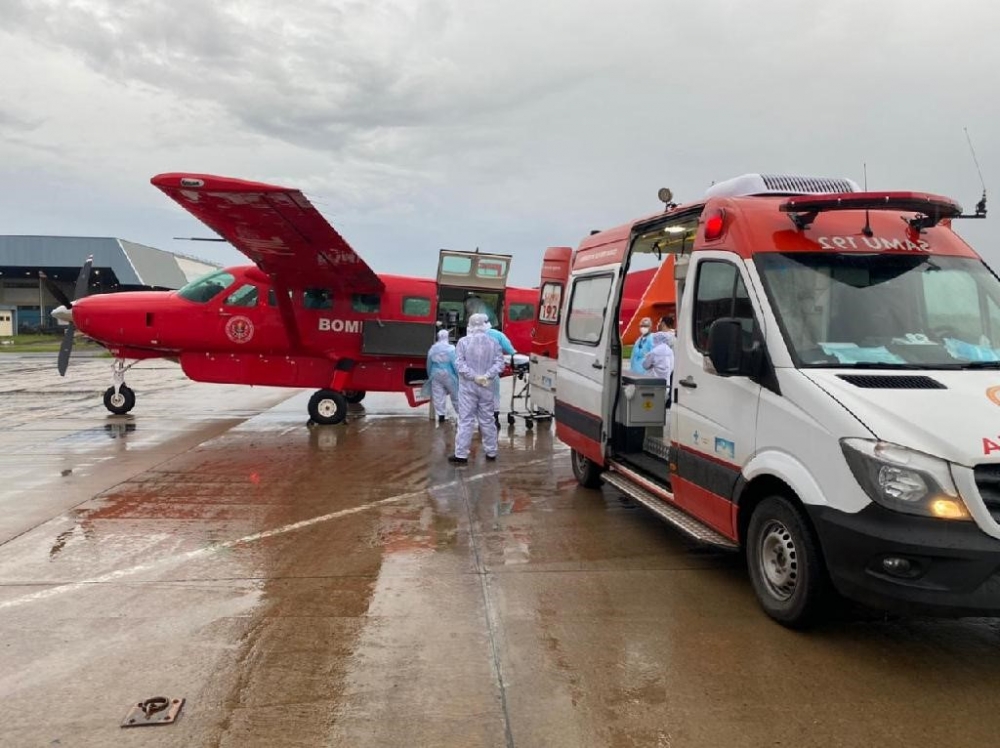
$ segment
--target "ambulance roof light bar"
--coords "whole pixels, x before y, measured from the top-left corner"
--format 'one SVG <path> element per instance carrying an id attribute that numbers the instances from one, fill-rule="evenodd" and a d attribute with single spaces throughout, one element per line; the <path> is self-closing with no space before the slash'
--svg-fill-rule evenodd
<path id="1" fill-rule="evenodd" d="M 774 196 L 862 192 L 859 185 L 852 180 L 844 178 L 813 177 L 794 175 L 776 175 L 751 173 L 743 175 L 714 184 L 705 193 L 706 198 L 719 197 Z"/>
<path id="2" fill-rule="evenodd" d="M 927 193 L 905 192 L 856 192 L 840 194 L 814 195 L 791 198 L 779 206 L 779 210 L 787 213 L 797 228 L 801 230 L 808 228 L 820 212 L 852 210 L 875 210 L 909 212 L 916 213 L 916 217 L 903 219 L 915 230 L 919 231 L 937 224 L 940 220 L 960 217 L 962 213 L 961 205 L 949 198 Z"/>

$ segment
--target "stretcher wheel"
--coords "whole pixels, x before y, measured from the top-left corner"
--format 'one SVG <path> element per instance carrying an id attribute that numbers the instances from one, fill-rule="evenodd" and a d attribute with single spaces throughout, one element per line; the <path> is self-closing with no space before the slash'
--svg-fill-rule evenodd
<path id="1" fill-rule="evenodd" d="M 533 427 L 534 423 L 532 419 L 526 417 L 525 422 L 525 428 L 529 431 L 533 429 Z"/>
<path id="2" fill-rule="evenodd" d="M 509 425 L 514 425 L 516 420 L 515 416 L 511 413 L 508 413 L 507 417 L 507 421 Z"/>

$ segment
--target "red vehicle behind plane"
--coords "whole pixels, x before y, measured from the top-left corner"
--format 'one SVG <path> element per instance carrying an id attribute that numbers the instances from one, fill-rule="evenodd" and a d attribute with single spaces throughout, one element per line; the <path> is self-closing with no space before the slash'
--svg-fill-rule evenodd
<path id="1" fill-rule="evenodd" d="M 129 360 L 164 358 L 178 360 L 185 374 L 196 381 L 318 389 L 307 406 L 312 420 L 325 425 L 343 421 L 349 402 L 358 403 L 368 391 L 404 392 L 412 406 L 420 404 L 419 388 L 426 378 L 425 357 L 438 329 L 448 328 L 455 339 L 464 333 L 467 315 L 480 310 L 510 338 L 516 350 L 529 351 L 539 291 L 506 287 L 511 258 L 507 255 L 441 250 L 436 280 L 375 273 L 298 190 L 211 175 L 173 173 L 156 176 L 150 181 L 255 263 L 218 270 L 175 291 L 122 292 L 70 300 L 51 283 L 49 288 L 65 306 L 53 315 L 70 323 L 59 356 L 59 372 L 66 373 L 75 328 L 106 347 L 115 357 L 113 384 L 103 398 L 111 413 L 126 414 L 135 404 L 135 393 L 124 382 Z M 89 262 L 77 282 L 77 296 L 85 292 Z"/>

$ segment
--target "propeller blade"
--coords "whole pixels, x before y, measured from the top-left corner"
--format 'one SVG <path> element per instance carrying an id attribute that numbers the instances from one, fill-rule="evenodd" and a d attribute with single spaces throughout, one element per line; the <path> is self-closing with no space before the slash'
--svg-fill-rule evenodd
<path id="1" fill-rule="evenodd" d="M 75 326 L 71 321 L 66 330 L 59 350 L 57 366 L 61 376 L 64 376 L 68 367 L 70 355 L 72 351 L 75 335 Z"/>
<path id="2" fill-rule="evenodd" d="M 62 290 L 51 280 L 48 277 L 44 272 L 40 270 L 38 276 L 43 283 L 50 294 L 62 305 L 68 309 L 72 307 L 72 303 Z"/>
<path id="3" fill-rule="evenodd" d="M 89 288 L 89 282 L 91 269 L 93 262 L 93 256 L 89 256 L 82 267 L 76 282 L 75 293 L 75 300 L 81 299 L 87 295 Z"/>

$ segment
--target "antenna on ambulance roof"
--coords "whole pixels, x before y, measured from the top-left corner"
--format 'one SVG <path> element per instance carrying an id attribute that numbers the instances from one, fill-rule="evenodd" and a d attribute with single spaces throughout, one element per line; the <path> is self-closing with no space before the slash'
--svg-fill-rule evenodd
<path id="1" fill-rule="evenodd" d="M 873 237 L 873 231 L 870 225 L 870 214 L 868 209 L 866 207 L 865 214 L 866 223 L 862 230 L 863 235 L 867 237 Z M 867 165 L 865 161 L 863 164 L 864 186 L 864 191 L 868 192 L 867 181 Z"/>
<path id="2" fill-rule="evenodd" d="M 964 129 L 971 154 L 978 172 L 983 190 L 981 199 L 976 203 L 974 215 L 961 215 L 955 217 L 957 218 L 985 218 L 987 214 L 986 201 L 986 186 L 976 154 L 967 127 L 962 129 Z"/>

